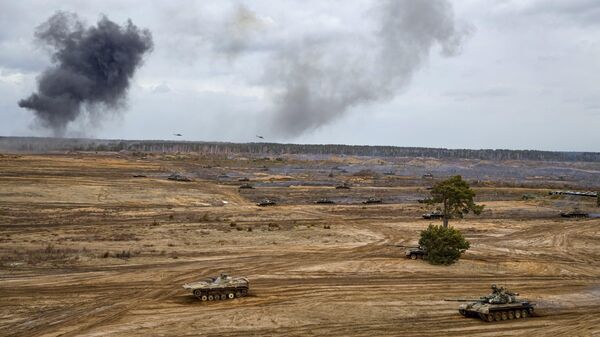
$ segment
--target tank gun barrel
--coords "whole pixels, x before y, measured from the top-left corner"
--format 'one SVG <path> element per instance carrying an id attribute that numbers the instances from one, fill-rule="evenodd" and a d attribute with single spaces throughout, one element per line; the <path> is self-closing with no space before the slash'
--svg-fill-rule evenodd
<path id="1" fill-rule="evenodd" d="M 474 299 L 462 298 L 458 298 L 456 299 L 443 299 L 444 301 L 459 302 L 470 302 L 479 301 L 482 299 Z"/>

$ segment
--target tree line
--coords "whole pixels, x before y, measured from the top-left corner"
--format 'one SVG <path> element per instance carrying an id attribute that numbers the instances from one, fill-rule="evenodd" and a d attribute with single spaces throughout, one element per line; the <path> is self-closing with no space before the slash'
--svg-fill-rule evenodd
<path id="1" fill-rule="evenodd" d="M 39 152 L 62 151 L 132 151 L 162 153 L 178 153 L 229 154 L 252 154 L 264 156 L 290 154 L 323 155 L 338 155 L 376 157 L 422 157 L 442 159 L 475 159 L 500 161 L 505 160 L 566 161 L 600 162 L 600 152 L 580 152 L 492 149 L 460 149 L 384 146 L 325 144 L 241 143 L 149 140 L 113 140 L 62 138 L 10 137 L 0 137 L 0 151 L 7 152 Z"/>

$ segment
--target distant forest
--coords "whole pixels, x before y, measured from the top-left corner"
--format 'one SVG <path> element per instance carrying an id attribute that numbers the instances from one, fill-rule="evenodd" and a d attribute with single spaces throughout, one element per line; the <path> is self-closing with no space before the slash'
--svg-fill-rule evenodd
<path id="1" fill-rule="evenodd" d="M 515 160 L 600 162 L 600 152 L 562 152 L 529 150 L 457 149 L 410 147 L 350 145 L 336 145 L 330 144 L 322 145 L 268 143 L 236 143 L 214 142 L 168 141 L 146 140 L 114 140 L 63 138 L 11 137 L 0 137 L 0 152 L 11 153 L 41 153 L 61 151 L 123 151 L 165 153 L 239 154 L 249 154 L 267 156 L 275 156 L 287 154 L 324 155 L 341 155 L 375 157 L 417 157 L 449 159 Z"/>

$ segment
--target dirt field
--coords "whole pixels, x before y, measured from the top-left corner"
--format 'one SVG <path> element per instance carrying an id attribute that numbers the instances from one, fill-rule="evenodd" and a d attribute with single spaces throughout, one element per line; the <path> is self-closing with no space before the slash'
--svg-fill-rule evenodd
<path id="1" fill-rule="evenodd" d="M 416 200 L 427 196 L 427 188 L 436 180 L 365 171 L 382 163 L 354 158 L 332 159 L 212 157 L 127 154 L 73 154 L 45 155 L 3 155 L 0 160 L 0 336 L 431 336 L 600 336 L 600 219 L 561 219 L 557 212 L 575 207 L 600 214 L 593 199 L 549 196 L 543 180 L 554 181 L 556 177 L 536 177 L 536 185 L 508 186 L 491 178 L 473 185 L 486 209 L 483 215 L 450 222 L 465 234 L 472 246 L 457 264 L 446 267 L 405 259 L 403 245 L 415 245 L 419 234 L 431 221 L 421 219 L 419 215 L 431 209 Z M 537 304 L 535 318 L 488 323 L 458 315 L 457 303 L 443 300 L 451 298 L 472 298 L 487 294 L 492 283 L 508 287 Z M 221 273 L 247 276 L 251 282 L 251 296 L 227 301 L 201 302 L 183 289 L 181 284 Z M 165 179 L 175 171 L 191 177 L 193 182 L 178 182 Z M 277 206 L 259 208 L 254 204 L 263 197 L 277 200 Z M 383 198 L 382 205 L 365 205 L 360 202 L 371 196 Z M 318 205 L 313 202 L 324 196 L 336 201 L 336 205 Z M 244 176 L 255 189 L 238 190 Z M 349 191 L 332 187 L 344 181 L 353 185 Z M 361 165 L 357 173 L 342 166 Z M 409 165 L 428 165 L 423 161 Z"/>

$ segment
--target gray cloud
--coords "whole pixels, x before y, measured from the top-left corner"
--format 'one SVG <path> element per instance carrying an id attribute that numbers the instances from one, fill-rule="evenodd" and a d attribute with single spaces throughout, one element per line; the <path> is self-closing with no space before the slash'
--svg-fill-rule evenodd
<path id="1" fill-rule="evenodd" d="M 333 39 L 322 43 L 307 39 L 278 51 L 273 61 L 274 67 L 267 77 L 266 85 L 273 84 L 278 86 L 272 88 L 274 116 L 274 133 L 284 136 L 295 136 L 329 123 L 343 115 L 352 107 L 390 99 L 409 83 L 414 73 L 426 60 L 432 48 L 439 44 L 444 55 L 449 56 L 456 54 L 468 32 L 465 27 L 459 28 L 449 2 L 442 0 L 426 1 L 390 0 L 379 3 L 373 11 L 377 29 L 374 33 L 349 39 Z"/>
<path id="2" fill-rule="evenodd" d="M 213 49 L 235 56 L 260 50 L 268 54 L 262 64 L 264 76 L 261 82 L 271 98 L 270 114 L 273 122 L 271 133 L 284 138 L 291 138 L 329 123 L 341 117 L 353 107 L 391 99 L 405 88 L 414 74 L 423 64 L 435 46 L 440 46 L 443 56 L 452 56 L 459 52 L 463 41 L 469 33 L 468 26 L 456 22 L 451 4 L 445 0 L 418 1 L 406 0 L 389 0 L 375 3 L 363 17 L 360 24 L 369 28 L 361 30 L 345 30 L 342 25 L 286 39 L 281 38 L 278 30 L 286 30 L 285 23 L 269 28 L 269 23 L 246 7 L 238 7 L 227 22 L 226 29 L 212 36 Z"/>
<path id="3" fill-rule="evenodd" d="M 137 69 L 127 94 L 127 107 L 118 107 L 120 113 L 107 115 L 101 103 L 96 109 L 102 114 L 101 127 L 87 123 L 90 116 L 87 103 L 82 104 L 80 117 L 66 126 L 66 136 L 78 135 L 81 127 L 90 137 L 166 139 L 174 132 L 181 132 L 190 140 L 253 141 L 256 134 L 267 135 L 270 129 L 282 136 L 271 135 L 267 140 L 319 143 L 379 144 L 465 148 L 479 147 L 598 151 L 600 114 L 592 108 L 598 105 L 597 75 L 600 65 L 600 20 L 593 20 L 599 2 L 587 0 L 447 0 L 453 5 L 455 35 L 464 37 L 459 18 L 466 19 L 478 29 L 470 36 L 459 57 L 447 58 L 442 55 L 444 44 L 435 39 L 415 70 L 400 82 L 388 82 L 381 59 L 383 10 L 390 3 L 379 0 L 340 1 L 296 0 L 213 1 L 191 0 L 182 5 L 178 2 L 45 0 L 0 1 L 0 135 L 50 135 L 47 129 L 31 128 L 34 114 L 19 108 L 15 101 L 37 91 L 35 77 L 52 63 L 45 50 L 32 43 L 35 27 L 58 9 L 77 13 L 84 22 L 95 25 L 101 12 L 120 25 L 130 17 L 137 26 L 151 29 L 155 46 L 151 57 L 144 57 L 144 66 Z M 304 132 L 295 137 L 281 125 L 305 123 L 301 114 L 297 121 L 277 120 L 287 88 L 295 85 L 287 73 L 305 76 L 308 94 L 300 97 L 328 99 L 312 106 L 315 111 L 356 87 L 360 95 L 341 114 L 306 114 L 311 123 L 303 126 Z M 389 94 L 370 98 L 359 90 L 385 83 Z M 244 12 L 260 22 L 259 26 L 235 24 Z M 316 83 L 329 94 L 312 89 L 308 83 Z M 318 71 L 333 69 L 329 77 Z"/>
<path id="4" fill-rule="evenodd" d="M 56 135 L 63 135 L 67 124 L 74 121 L 81 115 L 83 105 L 87 105 L 88 109 L 93 111 L 92 115 L 94 119 L 102 115 L 101 111 L 115 109 L 123 102 L 131 79 L 136 69 L 141 63 L 143 55 L 152 48 L 152 39 L 149 31 L 137 29 L 129 20 L 123 28 L 103 16 L 96 26 L 86 28 L 76 15 L 58 11 L 36 30 L 36 38 L 42 43 L 48 46 L 52 52 L 52 59 L 55 65 L 42 73 L 38 80 L 38 92 L 19 101 L 19 106 L 33 111 L 41 125 L 52 129 Z M 102 110 L 93 109 L 99 104 L 103 106 Z"/>

